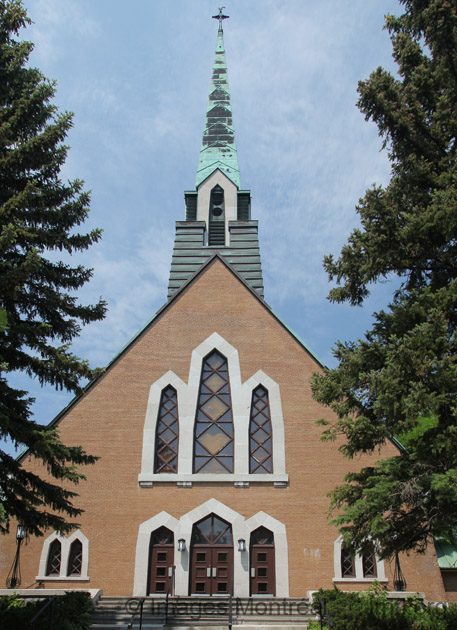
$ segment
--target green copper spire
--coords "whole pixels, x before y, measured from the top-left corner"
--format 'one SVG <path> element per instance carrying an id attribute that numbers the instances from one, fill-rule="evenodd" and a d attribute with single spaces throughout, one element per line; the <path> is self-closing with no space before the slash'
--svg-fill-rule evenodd
<path id="1" fill-rule="evenodd" d="M 204 129 L 196 180 L 196 187 L 217 169 L 221 170 L 239 189 L 240 187 L 239 171 L 233 124 L 224 45 L 223 38 L 222 21 L 219 16 L 213 16 L 219 18 L 219 25 L 215 57 L 212 75 L 208 106 L 207 108 L 205 129 Z"/>

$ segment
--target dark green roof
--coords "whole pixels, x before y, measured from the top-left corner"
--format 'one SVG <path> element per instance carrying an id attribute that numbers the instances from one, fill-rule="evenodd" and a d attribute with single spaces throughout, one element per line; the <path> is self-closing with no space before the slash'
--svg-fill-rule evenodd
<path id="1" fill-rule="evenodd" d="M 205 127 L 203 134 L 202 144 L 196 178 L 196 188 L 210 175 L 218 168 L 240 189 L 239 171 L 232 114 L 223 36 L 223 31 L 219 28 L 211 82 Z"/>

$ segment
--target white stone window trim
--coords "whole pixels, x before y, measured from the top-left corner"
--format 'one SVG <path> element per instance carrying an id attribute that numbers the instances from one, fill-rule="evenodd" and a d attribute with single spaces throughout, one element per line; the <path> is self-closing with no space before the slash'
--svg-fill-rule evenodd
<path id="1" fill-rule="evenodd" d="M 36 581 L 49 581 L 53 582 L 66 581 L 74 582 L 91 581 L 88 575 L 89 555 L 89 542 L 87 537 L 78 529 L 72 535 L 67 538 L 59 532 L 54 532 L 44 540 L 39 565 L 39 574 L 35 577 Z M 71 545 L 77 539 L 82 543 L 82 560 L 81 575 L 75 576 L 67 576 L 69 556 Z M 54 575 L 50 576 L 46 575 L 46 570 L 50 545 L 57 539 L 61 542 L 61 555 L 60 572 L 59 576 Z"/>
<path id="2" fill-rule="evenodd" d="M 363 572 L 363 564 L 362 555 L 356 553 L 354 558 L 355 572 L 355 577 L 343 577 L 342 573 L 341 558 L 341 553 L 343 546 L 343 537 L 339 536 L 334 544 L 334 577 L 332 580 L 333 583 L 371 583 L 375 581 L 382 583 L 387 583 L 388 581 L 385 575 L 385 569 L 383 560 L 380 559 L 374 551 L 377 576 L 375 577 L 364 577 Z"/>
<path id="3" fill-rule="evenodd" d="M 150 537 L 152 533 L 163 525 L 174 532 L 174 536 L 175 594 L 179 596 L 187 596 L 189 587 L 190 550 L 193 525 L 213 513 L 230 524 L 232 528 L 234 555 L 234 597 L 249 597 L 250 589 L 250 565 L 249 550 L 250 534 L 262 525 L 274 533 L 275 547 L 276 597 L 289 597 L 289 587 L 288 546 L 285 525 L 262 511 L 247 519 L 218 500 L 212 498 L 185 514 L 178 520 L 164 511 L 140 524 L 137 541 L 133 593 L 134 597 L 146 597 L 148 574 Z M 239 538 L 246 540 L 246 552 L 239 552 L 237 547 Z M 185 540 L 185 552 L 179 552 L 177 548 L 179 538 Z"/>
<path id="4" fill-rule="evenodd" d="M 138 477 L 140 487 L 152 487 L 154 483 L 175 483 L 189 486 L 190 484 L 214 482 L 244 484 L 251 483 L 284 486 L 288 484 L 289 479 L 285 469 L 285 449 L 284 424 L 279 385 L 260 369 L 242 385 L 238 351 L 216 332 L 211 335 L 192 352 L 188 382 L 187 384 L 173 372 L 169 371 L 151 385 L 146 414 L 143 436 L 143 446 L 141 472 Z M 234 473 L 219 474 L 193 473 L 194 424 L 197 406 L 203 360 L 212 350 L 216 350 L 226 357 L 229 371 L 234 433 Z M 273 474 L 249 473 L 249 425 L 253 390 L 261 384 L 268 392 L 272 428 Z M 178 473 L 154 473 L 156 428 L 162 391 L 168 386 L 172 386 L 177 393 L 179 424 L 178 459 Z"/>

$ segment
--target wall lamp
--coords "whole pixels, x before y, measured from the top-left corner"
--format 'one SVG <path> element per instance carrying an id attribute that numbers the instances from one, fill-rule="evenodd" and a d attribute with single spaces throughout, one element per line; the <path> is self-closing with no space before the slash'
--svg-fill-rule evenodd
<path id="1" fill-rule="evenodd" d="M 239 539 L 238 542 L 238 551 L 241 552 L 245 552 L 246 550 L 246 544 L 245 539 Z"/>
<path id="2" fill-rule="evenodd" d="M 26 536 L 26 528 L 22 525 L 18 525 L 16 533 L 16 552 L 12 567 L 11 568 L 7 577 L 6 584 L 7 588 L 16 588 L 20 586 L 21 582 L 20 559 L 20 551 L 21 545 L 24 540 Z"/>
<path id="3" fill-rule="evenodd" d="M 186 550 L 186 548 L 185 539 L 181 538 L 178 541 L 178 548 L 177 546 L 178 551 L 182 552 Z"/>

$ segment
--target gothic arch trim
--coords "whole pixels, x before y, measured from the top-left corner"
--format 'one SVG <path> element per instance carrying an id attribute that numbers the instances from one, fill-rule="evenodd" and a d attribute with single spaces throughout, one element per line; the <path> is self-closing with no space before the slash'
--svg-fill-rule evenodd
<path id="1" fill-rule="evenodd" d="M 342 573 L 341 558 L 341 554 L 343 546 L 343 540 L 342 536 L 339 536 L 334 543 L 334 574 L 333 583 L 345 583 L 358 582 L 371 583 L 375 580 L 381 583 L 388 583 L 385 573 L 384 561 L 378 558 L 378 557 L 375 553 L 376 565 L 376 577 L 364 577 L 363 570 L 363 560 L 360 554 L 356 553 L 354 557 L 355 577 L 343 577 Z"/>
<path id="2" fill-rule="evenodd" d="M 89 581 L 88 571 L 89 561 L 89 540 L 80 530 L 76 530 L 71 536 L 67 538 L 58 532 L 53 532 L 44 540 L 40 558 L 39 571 L 35 581 Z M 71 544 L 77 539 L 81 541 L 82 547 L 82 561 L 81 574 L 76 576 L 68 576 L 67 571 Z M 61 552 L 60 575 L 50 576 L 46 574 L 47 562 L 50 546 L 56 538 L 61 544 Z"/>
<path id="3" fill-rule="evenodd" d="M 137 540 L 133 596 L 137 597 L 146 596 L 150 534 L 162 525 L 174 532 L 175 546 L 176 584 L 176 595 L 188 596 L 190 561 L 190 549 L 193 525 L 213 513 L 231 525 L 234 544 L 234 596 L 239 597 L 249 597 L 249 551 L 241 552 L 237 550 L 238 539 L 245 539 L 248 550 L 251 532 L 263 525 L 274 533 L 277 552 L 275 564 L 277 585 L 276 589 L 277 597 L 289 597 L 288 558 L 288 549 L 285 525 L 276 519 L 263 512 L 259 512 L 247 520 L 240 514 L 213 497 L 201 505 L 181 516 L 179 521 L 167 513 L 163 511 L 140 525 Z M 177 544 L 179 539 L 185 539 L 185 551 L 177 552 Z"/>
<path id="4" fill-rule="evenodd" d="M 144 522 L 140 524 L 137 539 L 135 563 L 133 596 L 145 596 L 147 589 L 149 554 L 149 550 L 151 534 L 160 527 L 163 526 L 172 531 L 174 534 L 175 546 L 177 543 L 177 531 L 179 528 L 179 522 L 176 518 L 163 511 Z M 176 556 L 176 548 L 175 550 L 175 558 Z"/>
<path id="5" fill-rule="evenodd" d="M 249 531 L 249 538 L 253 531 L 262 526 L 273 532 L 274 536 L 275 552 L 276 597 L 289 597 L 289 575 L 288 552 L 288 545 L 285 525 L 273 517 L 262 511 L 260 511 L 246 521 L 246 525 Z M 248 545 L 248 539 L 246 544 Z"/>
<path id="6" fill-rule="evenodd" d="M 248 486 L 251 480 L 257 483 L 284 486 L 288 484 L 285 462 L 284 425 L 279 385 L 260 369 L 242 385 L 238 351 L 217 333 L 215 332 L 194 349 L 191 356 L 188 382 L 187 384 L 170 370 L 151 385 L 143 434 L 143 447 L 141 471 L 138 478 L 140 487 L 152 487 L 154 483 L 167 482 L 174 482 L 182 486 L 190 486 L 194 483 L 230 482 L 240 486 Z M 208 473 L 193 473 L 193 453 L 194 425 L 203 360 L 213 350 L 219 351 L 227 360 L 229 372 L 234 432 L 234 472 L 214 474 Z M 261 383 L 268 390 L 273 436 L 273 472 L 257 475 L 249 473 L 249 425 L 252 390 Z M 172 385 L 177 391 L 179 422 L 178 473 L 154 473 L 155 433 L 161 394 L 166 385 Z"/>

